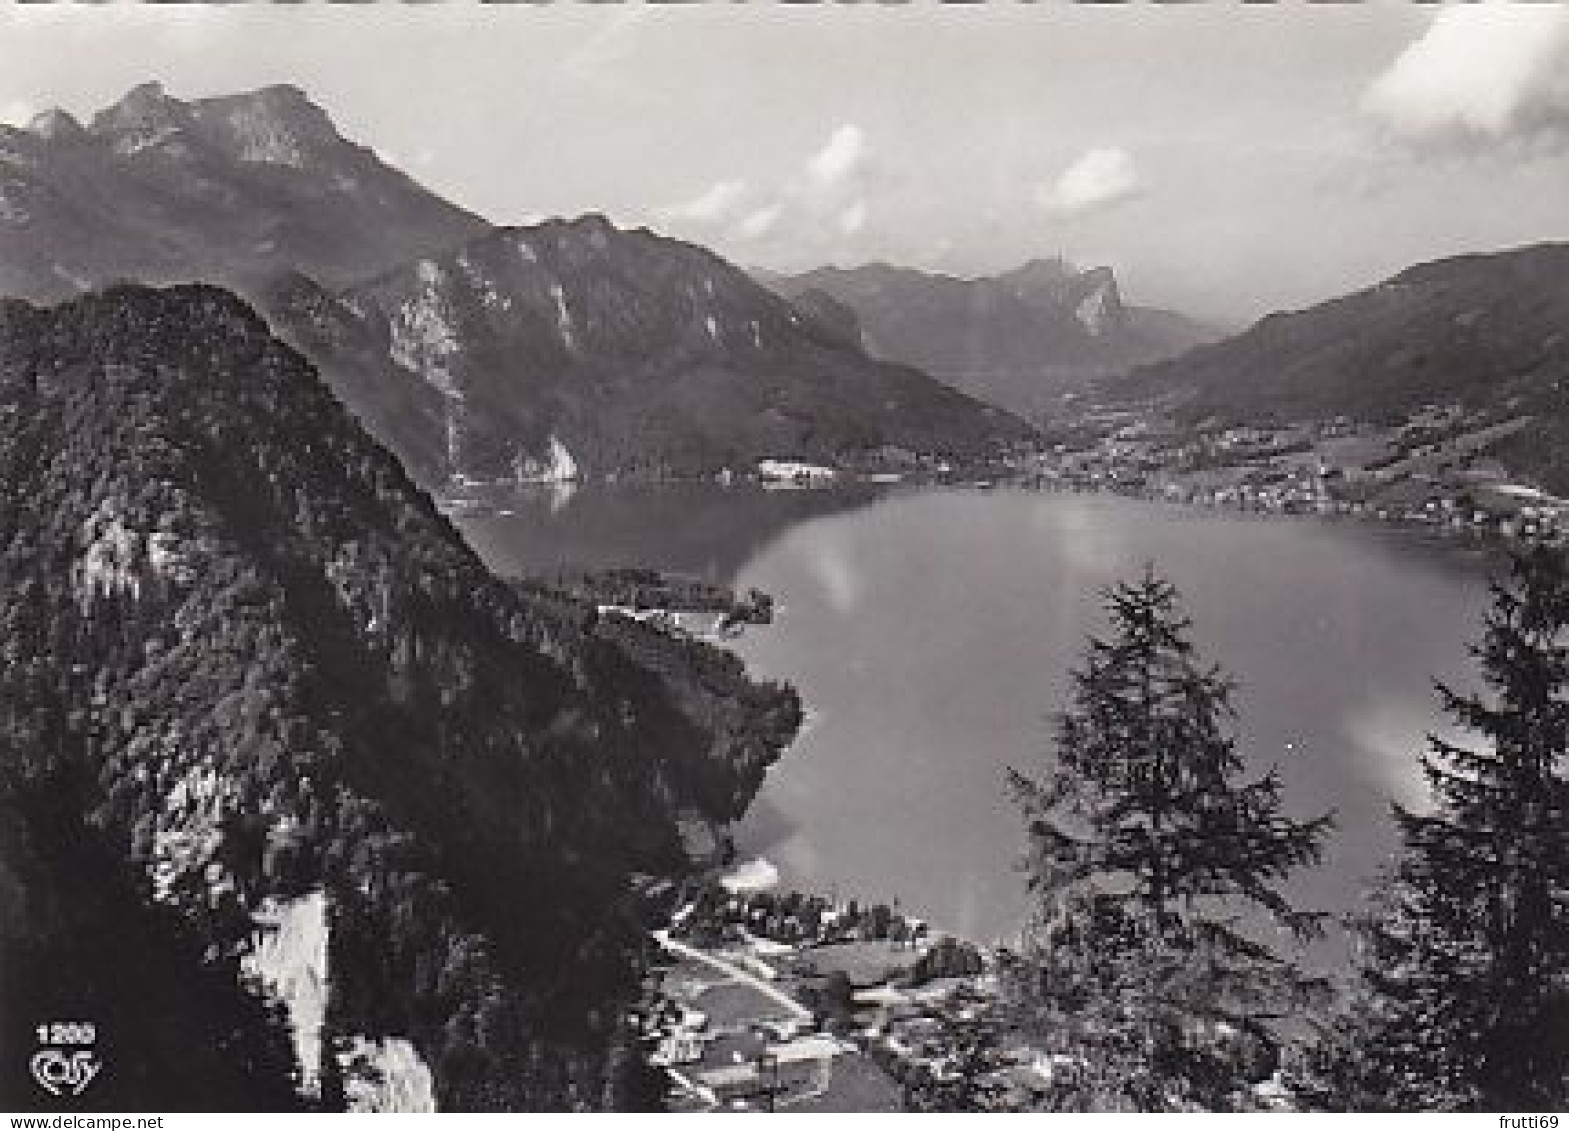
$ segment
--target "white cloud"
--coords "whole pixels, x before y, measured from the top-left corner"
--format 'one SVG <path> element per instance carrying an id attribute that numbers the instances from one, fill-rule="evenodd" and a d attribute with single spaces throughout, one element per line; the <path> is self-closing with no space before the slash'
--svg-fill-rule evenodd
<path id="1" fill-rule="evenodd" d="M 647 18 L 646 9 L 630 7 L 618 12 L 616 17 L 602 24 L 579 45 L 562 56 L 556 66 L 562 74 L 585 83 L 611 83 L 618 79 L 637 46 L 640 31 Z"/>
<path id="2" fill-rule="evenodd" d="M 719 180 L 688 201 L 662 210 L 663 218 L 677 227 L 690 227 L 699 238 L 748 244 L 748 254 L 762 253 L 775 246 L 825 260 L 843 251 L 847 242 L 862 237 L 872 213 L 871 195 L 882 182 L 870 159 L 870 146 L 865 130 L 852 122 L 835 126 L 818 147 L 805 153 L 772 184 L 762 186 L 738 179 Z"/>
<path id="3" fill-rule="evenodd" d="M 844 123 L 833 129 L 820 148 L 809 156 L 794 175 L 788 178 L 773 202 L 778 211 L 769 233 L 803 247 L 817 247 L 819 256 L 831 256 L 844 250 L 845 241 L 862 235 L 871 214 L 869 196 L 884 185 L 870 159 L 870 144 L 865 130 L 853 123 Z"/>
<path id="4" fill-rule="evenodd" d="M 1363 110 L 1398 138 L 1419 143 L 1492 142 L 1551 133 L 1569 133 L 1569 6 L 1553 3 L 1486 3 L 1445 8 L 1369 87 L 1362 100 Z"/>
<path id="5" fill-rule="evenodd" d="M 748 197 L 748 186 L 743 180 L 730 179 L 717 182 L 692 199 L 666 210 L 669 217 L 706 223 L 721 222 L 734 215 Z"/>
<path id="6" fill-rule="evenodd" d="M 856 171 L 864 158 L 866 143 L 864 131 L 857 125 L 846 123 L 836 129 L 822 148 L 808 161 L 807 172 L 811 180 L 822 187 L 839 184 Z"/>
<path id="7" fill-rule="evenodd" d="M 1065 216 L 1079 214 L 1120 202 L 1138 194 L 1140 190 L 1140 181 L 1133 157 L 1124 149 L 1117 147 L 1100 147 L 1085 152 L 1057 177 L 1055 181 L 1040 187 L 1036 196 L 1041 205 L 1054 214 Z"/>
<path id="8" fill-rule="evenodd" d="M 753 211 L 736 225 L 736 234 L 742 238 L 755 239 L 767 234 L 773 227 L 781 214 L 781 207 L 776 204 Z"/>
<path id="9" fill-rule="evenodd" d="M 847 235 L 852 235 L 860 231 L 865 225 L 868 215 L 868 207 L 865 199 L 857 199 L 842 211 L 838 218 L 838 224 L 841 231 Z"/>

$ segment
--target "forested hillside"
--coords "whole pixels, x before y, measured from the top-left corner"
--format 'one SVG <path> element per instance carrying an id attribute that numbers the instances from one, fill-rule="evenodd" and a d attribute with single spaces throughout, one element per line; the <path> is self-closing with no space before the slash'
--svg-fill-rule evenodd
<path id="1" fill-rule="evenodd" d="M 745 473 L 766 458 L 797 458 L 848 466 L 910 463 L 923 457 L 981 461 L 1032 435 L 1022 422 L 908 367 L 874 360 L 821 313 L 803 313 L 707 249 L 591 216 L 486 232 L 448 253 L 426 257 L 336 294 L 297 274 L 279 279 L 258 298 L 273 326 L 314 360 L 345 401 L 424 483 L 445 484 L 452 477 L 491 481 L 712 474 L 726 468 Z"/>
<path id="2" fill-rule="evenodd" d="M 1525 411 L 1562 412 L 1562 381 L 1569 368 L 1569 340 L 1563 329 L 1569 313 L 1569 245 L 1544 243 L 1488 254 L 1465 255 L 1413 266 L 1375 286 L 1298 311 L 1271 314 L 1240 335 L 1132 373 L 1124 390 L 1187 396 L 1184 411 L 1194 417 L 1211 414 L 1230 420 L 1287 420 L 1344 415 L 1360 419 L 1399 417 L 1430 403 L 1457 403 L 1494 409 L 1514 401 Z"/>
<path id="3" fill-rule="evenodd" d="M 681 826 L 736 817 L 800 721 L 792 691 L 750 683 L 732 658 L 599 619 L 586 605 L 495 580 L 396 463 L 355 423 L 300 356 L 280 343 L 242 302 L 218 288 L 120 288 L 47 310 L 12 301 L 0 307 L 0 1010 L 5 1030 L 0 1095 L 20 1103 L 35 1097 L 24 1069 L 35 1023 L 80 1017 L 100 1024 L 105 1074 L 85 1100 L 115 1108 L 259 1108 L 306 1102 L 336 1106 L 358 1086 L 348 1052 L 399 1037 L 419 1054 L 441 1108 L 583 1108 L 638 1103 L 636 1063 L 621 1018 L 639 977 L 634 875 L 677 873 L 687 862 Z M 299 1003 L 250 975 L 259 913 L 286 914 L 319 895 L 326 908 L 326 1000 L 319 1058 L 301 1037 Z"/>

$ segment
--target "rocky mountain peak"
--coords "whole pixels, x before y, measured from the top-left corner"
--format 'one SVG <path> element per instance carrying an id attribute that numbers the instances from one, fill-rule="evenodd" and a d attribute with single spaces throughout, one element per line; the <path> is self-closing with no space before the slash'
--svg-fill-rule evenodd
<path id="1" fill-rule="evenodd" d="M 431 193 L 339 132 L 326 111 L 296 86 L 277 85 L 235 94 L 181 100 L 158 83 L 148 81 L 93 116 L 85 131 L 62 110 L 42 115 L 26 131 L 0 126 L 0 162 L 22 171 L 8 180 L 0 207 L 0 292 L 51 301 L 114 279 L 170 281 L 199 278 L 250 289 L 277 270 L 297 268 L 329 286 L 342 286 L 453 246 L 488 228 L 483 220 Z"/>
<path id="2" fill-rule="evenodd" d="M 1075 310 L 1076 317 L 1093 334 L 1098 336 L 1118 330 L 1126 323 L 1126 313 L 1114 273 L 1107 267 L 1098 267 L 1085 272 L 1079 279 L 1080 295 Z"/>
<path id="3" fill-rule="evenodd" d="M 620 228 L 603 213 L 595 212 L 591 212 L 580 215 L 576 218 L 563 221 L 564 225 L 570 228 L 592 235 L 596 233 L 605 234 L 620 232 Z"/>
<path id="4" fill-rule="evenodd" d="M 187 144 L 195 142 L 239 161 L 306 166 L 312 157 L 344 142 L 328 115 L 297 86 L 279 84 L 240 94 L 185 101 L 170 96 L 160 82 L 146 82 L 132 89 L 120 101 L 94 116 L 90 133 L 113 142 L 122 151 L 131 152 L 178 137 Z"/>
<path id="5" fill-rule="evenodd" d="M 35 115 L 27 125 L 27 131 L 48 141 L 62 141 L 81 137 L 85 135 L 85 130 L 79 121 L 68 112 L 58 107 L 53 107 Z"/>
<path id="6" fill-rule="evenodd" d="M 301 165 L 312 151 L 340 144 L 342 139 L 327 113 L 298 88 L 290 85 L 274 85 L 250 93 L 199 101 L 193 105 L 196 116 L 212 140 L 230 150 L 241 160 Z"/>
<path id="7" fill-rule="evenodd" d="M 1090 335 L 1100 337 L 1117 332 L 1125 326 L 1127 318 L 1115 273 L 1110 267 L 1102 266 L 1082 269 L 1061 258 L 1032 260 L 1015 270 L 999 277 L 1021 301 L 1037 307 L 1059 308 L 1070 312 Z"/>
<path id="8" fill-rule="evenodd" d="M 185 105 L 167 94 L 161 82 L 148 81 L 134 87 L 116 103 L 94 115 L 90 128 L 92 133 L 103 136 L 182 124 L 185 118 Z"/>
<path id="9" fill-rule="evenodd" d="M 1043 286 L 1059 286 L 1075 277 L 1079 273 L 1073 265 L 1061 257 L 1034 258 L 1000 277 L 1022 288 L 1033 288 Z"/>
<path id="10" fill-rule="evenodd" d="M 520 244 L 529 243 L 545 244 L 561 252 L 581 256 L 585 253 L 604 253 L 628 234 L 602 213 L 588 213 L 574 218 L 549 218 L 537 224 L 511 229 Z"/>
<path id="11" fill-rule="evenodd" d="M 877 357 L 923 368 L 968 393 L 1014 411 L 1036 413 L 1050 409 L 1061 392 L 1095 378 L 1173 354 L 1214 336 L 1211 330 L 1175 314 L 1125 304 L 1114 272 L 1108 267 L 1082 268 L 1060 256 L 1033 259 L 1003 274 L 966 278 L 877 264 L 851 269 L 822 268 L 797 276 L 771 276 L 766 284 L 822 321 L 823 299 L 808 292 L 821 291 L 847 308 L 853 319 L 829 317 L 844 329 L 854 323 L 867 350 Z"/>
<path id="12" fill-rule="evenodd" d="M 1101 289 L 1108 288 L 1114 292 L 1117 288 L 1117 282 L 1114 271 L 1109 266 L 1096 266 L 1088 269 L 1079 274 L 1080 281 L 1090 287 Z"/>

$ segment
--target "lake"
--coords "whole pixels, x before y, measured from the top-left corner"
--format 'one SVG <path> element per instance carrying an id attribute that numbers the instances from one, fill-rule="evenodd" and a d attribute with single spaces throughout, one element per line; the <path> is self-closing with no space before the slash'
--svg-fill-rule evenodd
<path id="1" fill-rule="evenodd" d="M 1201 653 L 1236 677 L 1241 744 L 1253 766 L 1280 765 L 1289 807 L 1300 816 L 1335 809 L 1339 820 L 1325 864 L 1292 886 L 1303 904 L 1337 912 L 1353 908 L 1394 844 L 1388 801 L 1420 804 L 1425 796 L 1416 761 L 1426 731 L 1447 729 L 1435 709 L 1431 681 L 1470 682 L 1467 652 L 1486 602 L 1486 556 L 1409 531 L 1358 522 L 1256 516 L 1103 496 L 1005 490 L 799 491 L 689 486 L 583 489 L 569 499 L 518 496 L 505 513 L 470 514 L 459 523 L 475 548 L 500 572 L 545 572 L 574 565 L 647 564 L 772 593 L 778 600 L 775 625 L 753 630 L 734 644 L 756 675 L 789 680 L 800 690 L 811 720 L 785 759 L 774 768 L 736 839 L 741 852 L 773 861 L 787 886 L 900 904 L 941 927 L 979 938 L 1006 936 L 1022 922 L 1030 905 L 1016 863 L 1023 850 L 1021 823 L 1003 788 L 1007 766 L 1038 773 L 1049 748 L 1050 726 L 1087 635 L 1104 629 L 1098 590 L 1153 563 L 1180 588 Z"/>

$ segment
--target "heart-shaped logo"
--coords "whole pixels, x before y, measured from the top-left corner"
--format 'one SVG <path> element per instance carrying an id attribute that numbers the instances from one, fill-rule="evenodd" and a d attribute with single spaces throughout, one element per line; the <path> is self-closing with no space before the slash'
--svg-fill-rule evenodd
<path id="1" fill-rule="evenodd" d="M 80 1096 L 103 1067 L 91 1051 L 80 1051 L 70 1054 L 58 1049 L 44 1049 L 34 1054 L 30 1061 L 30 1068 L 35 1079 L 42 1088 L 58 1097 L 65 1095 Z"/>

